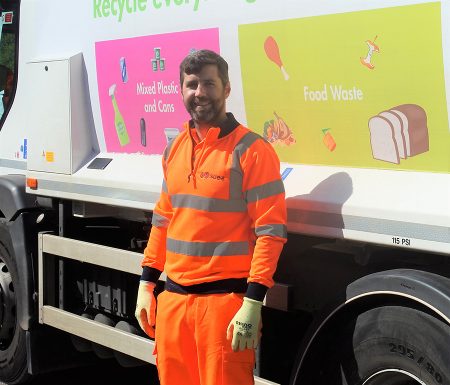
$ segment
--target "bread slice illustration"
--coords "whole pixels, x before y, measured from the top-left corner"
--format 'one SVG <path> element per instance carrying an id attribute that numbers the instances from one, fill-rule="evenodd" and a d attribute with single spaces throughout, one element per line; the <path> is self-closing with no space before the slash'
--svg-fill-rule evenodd
<path id="1" fill-rule="evenodd" d="M 392 163 L 399 164 L 400 160 L 399 153 L 395 136 L 393 125 L 387 118 L 378 115 L 369 119 L 368 126 L 369 124 L 370 138 L 373 158 L 376 159 Z"/>
<path id="2" fill-rule="evenodd" d="M 392 108 L 391 111 L 397 113 L 402 120 L 402 127 L 406 143 L 407 151 L 407 156 L 413 156 L 429 151 L 429 140 L 427 122 L 427 116 L 425 110 L 417 104 L 404 104 Z"/>
<path id="3" fill-rule="evenodd" d="M 402 130 L 403 136 L 405 139 L 405 146 L 406 154 L 409 158 L 411 155 L 411 149 L 410 142 L 411 144 L 409 133 L 409 128 L 408 119 L 406 115 L 402 112 L 394 109 L 393 112 L 396 113 L 399 117 L 401 121 Z"/>
<path id="4" fill-rule="evenodd" d="M 401 118 L 396 112 L 392 111 L 385 111 L 380 113 L 379 116 L 386 118 L 390 122 L 394 132 L 394 136 L 398 151 L 399 157 L 404 160 L 407 156 L 406 144 L 405 137 L 403 131 L 403 123 Z"/>
<path id="5" fill-rule="evenodd" d="M 429 141 L 426 112 L 423 108 L 415 104 L 403 104 L 382 112 L 375 116 L 369 119 L 369 124 L 370 138 L 373 158 L 384 161 L 399 164 L 400 159 L 404 159 L 429 151 Z"/>

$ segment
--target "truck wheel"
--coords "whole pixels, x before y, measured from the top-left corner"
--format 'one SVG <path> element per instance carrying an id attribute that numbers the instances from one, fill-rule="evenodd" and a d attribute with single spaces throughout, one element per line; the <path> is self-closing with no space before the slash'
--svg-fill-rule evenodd
<path id="1" fill-rule="evenodd" d="M 386 306 L 368 310 L 357 317 L 356 321 L 346 325 L 343 331 L 335 329 L 314 348 L 314 352 L 310 355 L 301 369 L 293 377 L 292 384 L 299 385 L 307 384 L 330 385 L 450 385 L 450 366 L 448 362 L 450 355 L 450 326 L 442 321 L 420 310 L 398 306 Z"/>
<path id="2" fill-rule="evenodd" d="M 25 331 L 20 328 L 17 316 L 17 302 L 15 290 L 19 284 L 17 270 L 11 254 L 0 239 L 0 380 L 12 385 L 25 382 L 29 376 L 27 370 L 27 355 Z"/>

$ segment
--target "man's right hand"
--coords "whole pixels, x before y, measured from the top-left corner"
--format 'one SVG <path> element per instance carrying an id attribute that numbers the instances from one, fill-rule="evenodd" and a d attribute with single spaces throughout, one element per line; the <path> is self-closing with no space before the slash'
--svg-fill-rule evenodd
<path id="1" fill-rule="evenodd" d="M 137 298 L 137 302 L 136 307 L 135 316 L 137 319 L 142 330 L 150 337 L 155 339 L 155 330 L 156 308 L 156 300 L 154 294 L 154 289 L 156 284 L 152 282 L 140 281 Z"/>

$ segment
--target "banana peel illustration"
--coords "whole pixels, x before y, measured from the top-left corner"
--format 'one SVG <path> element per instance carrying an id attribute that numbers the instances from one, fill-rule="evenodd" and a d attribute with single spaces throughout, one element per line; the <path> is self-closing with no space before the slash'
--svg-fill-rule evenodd
<path id="1" fill-rule="evenodd" d="M 282 118 L 275 112 L 274 113 L 275 119 L 268 120 L 264 124 L 263 137 L 270 143 L 274 145 L 276 144 L 288 146 L 292 145 L 296 143 L 293 132 Z"/>

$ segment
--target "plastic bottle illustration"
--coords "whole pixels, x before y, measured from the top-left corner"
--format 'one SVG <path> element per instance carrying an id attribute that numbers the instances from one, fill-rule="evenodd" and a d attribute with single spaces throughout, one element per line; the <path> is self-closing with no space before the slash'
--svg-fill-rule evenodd
<path id="1" fill-rule="evenodd" d="M 123 117 L 119 110 L 117 102 L 115 96 L 116 84 L 113 84 L 109 89 L 109 96 L 111 97 L 115 115 L 114 118 L 114 122 L 118 138 L 121 146 L 124 146 L 130 142 L 129 137 Z"/>

